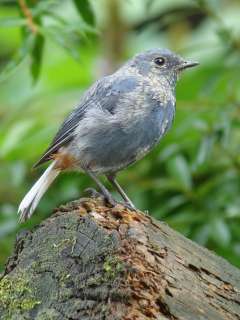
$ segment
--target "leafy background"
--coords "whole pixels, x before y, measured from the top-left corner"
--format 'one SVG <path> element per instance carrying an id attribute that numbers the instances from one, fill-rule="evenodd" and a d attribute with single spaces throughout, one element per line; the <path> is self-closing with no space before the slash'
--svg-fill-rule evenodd
<path id="1" fill-rule="evenodd" d="M 0 0 L 0 199 L 0 263 L 1 269 L 9 255 L 17 232 L 23 228 L 31 228 L 45 218 L 58 205 L 81 196 L 85 188 L 94 185 L 88 177 L 78 173 L 70 173 L 61 175 L 42 200 L 34 217 L 23 226 L 18 226 L 16 211 L 21 199 L 44 169 L 31 170 L 32 166 L 47 146 L 65 116 L 78 102 L 83 91 L 96 79 L 115 70 L 120 63 L 137 52 L 154 47 L 167 47 L 201 63 L 199 67 L 184 74 L 177 87 L 177 114 L 173 128 L 156 149 L 143 160 L 120 174 L 119 180 L 139 208 L 148 210 L 155 217 L 165 221 L 185 235 L 221 255 L 235 265 L 240 267 L 240 82 L 239 78 L 240 44 L 240 0 L 91 0 L 68 0 L 64 1 L 50 0 Z"/>

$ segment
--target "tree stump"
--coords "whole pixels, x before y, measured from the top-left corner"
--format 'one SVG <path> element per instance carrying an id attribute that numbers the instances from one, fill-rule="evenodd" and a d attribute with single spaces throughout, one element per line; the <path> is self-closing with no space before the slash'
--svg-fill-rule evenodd
<path id="1" fill-rule="evenodd" d="M 5 271 L 0 280 L 0 319 L 74 320 L 104 320 L 144 320 L 148 319 L 197 320 L 233 320 L 240 319 L 240 271 L 223 259 L 194 243 L 168 227 L 165 223 L 158 222 L 138 211 L 130 211 L 121 205 L 111 208 L 107 207 L 101 199 L 93 199 L 84 198 L 61 207 L 49 218 L 32 231 L 24 231 L 17 237 L 14 254 L 8 260 Z"/>

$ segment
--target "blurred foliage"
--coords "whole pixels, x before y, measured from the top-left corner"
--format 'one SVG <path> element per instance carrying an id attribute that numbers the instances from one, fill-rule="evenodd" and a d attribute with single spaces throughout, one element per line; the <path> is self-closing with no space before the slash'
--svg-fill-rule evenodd
<path id="1" fill-rule="evenodd" d="M 200 66 L 194 70 L 189 70 L 182 78 L 177 87 L 177 113 L 173 128 L 154 151 L 143 160 L 121 173 L 118 179 L 139 208 L 146 209 L 159 219 L 163 220 L 190 238 L 218 253 L 240 267 L 240 84 L 239 80 L 240 40 L 240 4 L 238 0 L 122 0 L 68 0 L 64 1 L 50 0 L 0 0 L 0 7 L 0 195 L 0 262 L 1 268 L 10 253 L 16 233 L 22 226 L 18 226 L 16 211 L 19 202 L 44 168 L 32 172 L 31 167 L 47 146 L 64 117 L 77 103 L 83 91 L 97 78 L 117 67 L 118 63 L 137 52 L 153 47 L 168 47 L 187 57 L 200 61 Z M 95 184 L 87 177 L 78 173 L 68 173 L 60 176 L 42 200 L 32 220 L 23 227 L 31 228 L 45 218 L 55 206 L 81 196 L 85 188 Z"/>

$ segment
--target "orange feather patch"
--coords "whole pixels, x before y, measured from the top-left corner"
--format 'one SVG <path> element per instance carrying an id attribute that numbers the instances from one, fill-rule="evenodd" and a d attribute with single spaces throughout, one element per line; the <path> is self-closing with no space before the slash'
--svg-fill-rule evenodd
<path id="1" fill-rule="evenodd" d="M 57 160 L 56 165 L 56 167 L 62 170 L 64 170 L 72 168 L 76 165 L 77 161 L 76 160 L 73 156 L 68 154 L 64 152 L 59 151 L 58 153 L 52 155 L 52 158 L 55 160 Z"/>

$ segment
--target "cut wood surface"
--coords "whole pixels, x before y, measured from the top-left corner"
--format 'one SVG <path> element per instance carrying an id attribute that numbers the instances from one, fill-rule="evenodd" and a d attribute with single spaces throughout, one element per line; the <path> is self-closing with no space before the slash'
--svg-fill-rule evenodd
<path id="1" fill-rule="evenodd" d="M 120 205 L 110 209 L 99 199 L 84 198 L 61 207 L 49 218 L 44 221 L 32 231 L 23 231 L 17 238 L 13 255 L 8 260 L 5 271 L 0 280 L 0 319 L 74 320 L 120 319 L 129 320 L 161 319 L 194 320 L 233 320 L 240 319 L 240 271 L 218 256 L 194 243 L 170 228 L 164 223 L 152 219 L 139 211 L 133 212 Z"/>

